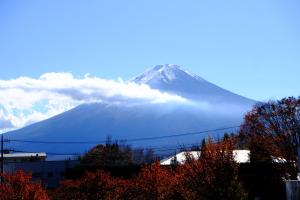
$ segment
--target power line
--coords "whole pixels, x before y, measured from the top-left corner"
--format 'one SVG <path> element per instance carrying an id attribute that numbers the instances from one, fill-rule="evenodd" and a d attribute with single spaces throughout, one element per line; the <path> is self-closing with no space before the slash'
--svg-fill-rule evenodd
<path id="1" fill-rule="evenodd" d="M 156 140 L 170 138 L 187 136 L 192 135 L 204 134 L 205 133 L 220 131 L 237 128 L 241 126 L 240 125 L 238 126 L 234 126 L 222 128 L 208 130 L 195 132 L 191 132 L 178 134 L 166 135 L 162 136 L 146 137 L 141 138 L 125 139 L 119 139 L 119 141 L 134 142 L 146 141 L 151 140 Z M 13 140 L 8 140 L 12 142 L 28 143 L 32 143 L 51 144 L 99 144 L 107 142 L 105 141 L 107 140 L 99 141 L 41 141 L 35 140 L 37 141 L 31 140 L 25 140 L 11 139 Z"/>
<path id="2" fill-rule="evenodd" d="M 157 147 L 149 148 L 155 152 L 161 152 L 175 150 L 181 150 L 190 149 L 196 147 L 200 147 L 200 142 L 198 143 L 193 143 L 181 145 L 175 145 L 165 146 Z"/>
<path id="3" fill-rule="evenodd" d="M 186 151 L 190 151 L 191 149 L 192 148 L 196 146 L 194 145 L 198 145 L 200 148 L 200 143 L 190 143 L 192 144 L 183 145 L 179 145 L 165 146 L 150 148 L 150 149 L 154 151 L 153 154 L 154 155 L 161 157 L 163 157 L 172 155 L 174 154 L 170 152 L 179 150 Z M 86 153 L 74 153 L 62 152 L 58 153 L 52 152 L 44 152 L 48 155 L 66 156 L 81 156 L 85 154 Z M 27 151 L 23 150 L 10 150 L 14 152 L 29 153 L 37 153 L 35 152 Z M 156 153 L 158 152 L 169 152 L 167 153 Z"/>
<path id="4" fill-rule="evenodd" d="M 164 147 L 150 148 L 152 150 L 155 152 L 155 151 L 162 152 L 175 150 L 186 149 L 192 148 L 199 143 L 195 143 L 193 144 L 189 144 L 185 146 L 180 145 L 166 146 Z M 74 153 L 62 152 L 58 153 L 52 152 L 44 152 L 48 155 L 68 155 L 79 156 L 85 154 L 83 153 Z M 11 151 L 19 153 L 36 153 L 36 152 L 21 150 L 11 150 Z"/>

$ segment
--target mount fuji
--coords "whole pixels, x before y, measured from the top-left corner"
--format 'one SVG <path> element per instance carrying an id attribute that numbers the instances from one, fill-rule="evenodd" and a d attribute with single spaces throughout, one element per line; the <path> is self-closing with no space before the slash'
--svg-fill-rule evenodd
<path id="1" fill-rule="evenodd" d="M 238 95 L 226 90 L 219 87 L 205 80 L 199 76 L 195 75 L 183 70 L 181 70 L 179 66 L 175 65 L 165 64 L 167 65 L 158 65 L 153 68 L 130 80 L 131 81 L 140 84 L 147 84 L 152 88 L 171 93 L 196 101 L 202 101 L 212 103 L 226 103 L 238 105 L 252 105 L 254 101 Z"/>
<path id="2" fill-rule="evenodd" d="M 46 152 L 70 154 L 75 153 L 83 153 L 93 146 L 104 141 L 109 136 L 114 140 L 121 140 L 135 147 L 152 147 L 159 154 L 164 152 L 155 149 L 158 147 L 187 146 L 191 144 L 200 143 L 201 139 L 209 135 L 213 137 L 219 137 L 226 132 L 234 131 L 234 128 L 224 130 L 223 127 L 236 127 L 240 125 L 243 119 L 243 115 L 252 108 L 256 101 L 241 96 L 221 88 L 209 82 L 198 76 L 183 70 L 178 66 L 166 64 L 168 65 L 159 65 L 133 78 L 128 81 L 137 84 L 145 84 L 159 91 L 177 95 L 187 100 L 187 103 L 165 103 L 119 104 L 106 102 L 82 104 L 73 109 L 48 119 L 11 132 L 5 133 L 5 137 L 12 140 L 9 144 L 11 148 L 22 151 L 33 152 L 41 151 Z M 33 143 L 29 141 L 44 141 L 44 143 Z M 22 142 L 16 140 L 27 140 Z"/>

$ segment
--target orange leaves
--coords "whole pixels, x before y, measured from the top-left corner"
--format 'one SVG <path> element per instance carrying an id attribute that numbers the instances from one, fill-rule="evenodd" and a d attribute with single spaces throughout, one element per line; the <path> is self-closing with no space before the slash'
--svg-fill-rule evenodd
<path id="1" fill-rule="evenodd" d="M 172 198 L 176 191 L 175 173 L 168 169 L 162 168 L 158 162 L 156 164 L 145 166 L 136 177 L 128 180 L 121 178 L 114 178 L 104 171 L 88 172 L 79 180 L 68 180 L 63 182 L 61 187 L 57 191 L 53 198 L 56 199 L 96 200 L 103 199 L 107 200 L 118 199 L 172 199 Z"/>
<path id="2" fill-rule="evenodd" d="M 1 184 L 0 185 L 0 194 L 1 200 L 16 200 L 20 199 L 25 200 L 47 200 L 48 198 L 46 190 L 43 189 L 40 183 L 32 183 L 31 180 L 31 175 L 29 174 L 25 174 L 25 173 L 21 171 L 17 171 L 16 173 L 12 174 L 5 174 L 3 175 L 5 182 Z"/>
<path id="3" fill-rule="evenodd" d="M 297 161 L 297 149 L 300 144 L 300 98 L 288 97 L 290 98 L 285 98 L 279 101 L 270 101 L 270 102 L 258 105 L 250 112 L 246 115 L 244 123 L 241 128 L 240 133 L 244 137 L 244 141 L 251 152 L 251 162 L 272 162 L 272 157 L 278 157 L 283 158 L 287 161 L 288 168 L 287 172 L 291 174 L 294 179 L 297 175 L 297 170 L 294 163 Z"/>
<path id="4" fill-rule="evenodd" d="M 235 161 L 232 153 L 233 147 L 233 141 L 230 139 L 217 143 L 213 143 L 210 139 L 202 150 L 200 159 L 187 163 L 180 167 L 181 182 L 183 190 L 184 197 L 187 199 L 242 199 L 246 196 L 240 183 L 238 179 L 238 166 Z"/>
<path id="5" fill-rule="evenodd" d="M 157 162 L 149 166 L 145 166 L 133 181 L 135 189 L 135 192 L 133 193 L 134 199 L 156 199 L 160 200 L 165 199 L 173 199 L 177 194 L 178 196 L 178 191 L 177 191 L 180 186 L 179 182 L 177 178 L 177 174 L 170 169 L 160 165 L 161 163 Z"/>
<path id="6" fill-rule="evenodd" d="M 61 186 L 54 195 L 54 199 L 60 199 L 89 200 L 93 200 L 93 199 L 97 200 L 104 199 L 108 200 L 115 199 L 122 199 L 122 195 L 123 195 L 127 187 L 127 183 L 125 180 L 118 178 L 112 178 L 110 175 L 103 171 L 100 170 L 95 172 L 87 172 L 81 179 L 77 180 L 71 180 L 63 181 Z"/>
<path id="7" fill-rule="evenodd" d="M 171 199 L 186 199 L 190 200 L 203 199 L 242 199 L 246 196 L 238 179 L 237 170 L 237 165 L 234 160 L 232 152 L 233 148 L 233 139 L 229 138 L 221 142 L 213 143 L 210 139 L 202 150 L 200 159 L 191 160 L 185 164 L 178 166 L 174 169 L 171 167 L 161 166 L 159 162 L 149 165 L 144 166 L 137 175 L 130 179 L 118 178 L 114 178 L 104 171 L 88 172 L 81 178 L 77 180 L 70 180 L 62 182 L 62 187 L 58 189 L 53 198 L 53 199 L 94 200 L 102 199 L 106 200 L 119 199 L 128 199 L 132 200 L 145 199 L 154 199 L 158 200 Z"/>

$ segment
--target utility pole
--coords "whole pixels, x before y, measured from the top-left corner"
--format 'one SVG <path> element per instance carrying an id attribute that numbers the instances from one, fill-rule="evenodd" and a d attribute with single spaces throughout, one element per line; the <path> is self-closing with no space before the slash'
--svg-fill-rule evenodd
<path id="1" fill-rule="evenodd" d="M 300 175 L 300 147 L 298 144 L 298 175 Z M 297 176 L 297 178 L 298 178 L 298 177 Z"/>
<path id="2" fill-rule="evenodd" d="M 4 143 L 3 134 L 1 134 L 1 184 L 3 181 L 3 176 L 4 166 L 3 168 L 4 164 Z"/>

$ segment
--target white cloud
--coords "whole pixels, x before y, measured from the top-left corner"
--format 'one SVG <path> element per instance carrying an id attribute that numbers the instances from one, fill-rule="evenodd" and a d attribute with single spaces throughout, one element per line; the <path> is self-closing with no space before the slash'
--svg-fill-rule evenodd
<path id="1" fill-rule="evenodd" d="M 69 73 L 46 73 L 36 79 L 28 77 L 21 77 L 16 79 L 6 80 L 0 80 L 0 132 L 15 128 L 19 128 L 32 123 L 45 119 L 63 112 L 83 103 L 96 102 L 126 103 L 126 105 L 133 103 L 151 103 L 184 102 L 187 100 L 179 96 L 166 93 L 155 90 L 146 85 L 138 85 L 132 82 L 126 83 L 120 78 L 116 81 L 103 79 L 86 75 L 82 78 L 77 78 Z"/>

